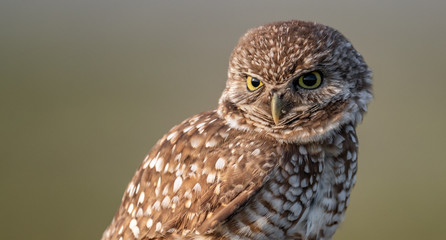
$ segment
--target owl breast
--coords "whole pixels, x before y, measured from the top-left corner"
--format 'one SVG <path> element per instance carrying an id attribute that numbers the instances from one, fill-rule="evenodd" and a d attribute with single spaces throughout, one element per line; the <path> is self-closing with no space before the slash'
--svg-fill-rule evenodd
<path id="1" fill-rule="evenodd" d="M 340 133 L 331 137 L 324 144 L 290 145 L 278 146 L 278 164 L 271 177 L 264 185 L 249 201 L 246 206 L 242 208 L 230 219 L 218 228 L 217 232 L 228 239 L 330 239 L 341 221 L 345 212 L 351 189 L 354 185 L 356 169 L 356 136 L 352 126 L 346 126 Z"/>
<path id="2" fill-rule="evenodd" d="M 147 156 L 136 173 L 125 192 L 121 206 L 111 225 L 104 234 L 103 239 L 152 239 L 330 239 L 342 219 L 356 172 L 356 139 L 353 127 L 348 125 L 322 142 L 302 144 L 281 143 L 270 137 L 258 133 L 246 132 L 231 128 L 217 115 L 216 110 L 198 115 L 175 127 L 161 139 Z"/>

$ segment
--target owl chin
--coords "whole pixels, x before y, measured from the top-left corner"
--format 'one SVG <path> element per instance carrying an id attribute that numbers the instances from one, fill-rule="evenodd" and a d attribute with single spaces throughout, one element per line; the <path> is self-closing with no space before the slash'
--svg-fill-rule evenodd
<path id="1" fill-rule="evenodd" d="M 223 108 L 219 108 L 218 113 L 226 122 L 231 128 L 247 132 L 256 132 L 281 143 L 288 143 L 290 144 L 301 143 L 322 142 L 331 138 L 344 126 L 349 125 L 356 126 L 362 119 L 363 111 L 358 110 L 358 105 L 355 103 L 346 104 L 337 105 L 337 111 L 333 111 L 329 114 L 325 113 L 328 111 L 319 111 L 320 114 L 314 113 L 313 118 L 302 120 L 297 120 L 291 125 L 276 125 L 272 122 L 258 122 L 250 118 L 250 116 L 238 111 L 234 109 Z"/>
<path id="2" fill-rule="evenodd" d="M 332 137 L 332 136 L 336 134 L 337 130 L 341 128 L 344 125 L 349 123 L 345 122 L 343 125 L 341 122 L 334 122 L 329 124 L 315 128 L 308 127 L 302 128 L 304 127 L 297 127 L 293 129 L 286 130 L 282 130 L 279 132 L 273 132 L 269 133 L 270 136 L 279 141 L 285 143 L 302 143 L 321 142 Z"/>
<path id="3" fill-rule="evenodd" d="M 330 139 L 339 132 L 341 128 L 345 126 L 350 125 L 354 127 L 362 120 L 362 112 L 352 112 L 346 111 L 335 115 L 327 116 L 327 120 L 321 124 L 317 124 L 302 126 L 297 126 L 289 128 L 275 129 L 267 134 L 277 140 L 284 143 L 301 143 L 322 142 L 326 140 Z"/>

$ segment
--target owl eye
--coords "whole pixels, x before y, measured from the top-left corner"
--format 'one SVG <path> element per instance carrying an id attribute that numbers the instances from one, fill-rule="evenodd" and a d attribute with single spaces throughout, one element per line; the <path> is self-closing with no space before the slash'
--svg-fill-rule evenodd
<path id="1" fill-rule="evenodd" d="M 254 78 L 250 76 L 249 76 L 245 79 L 247 79 L 247 87 L 250 92 L 251 90 L 251 92 L 256 90 L 260 88 L 263 84 L 264 83 L 256 78 Z"/>
<path id="2" fill-rule="evenodd" d="M 323 80 L 323 77 L 321 73 L 317 71 L 315 71 L 308 73 L 304 74 L 297 79 L 297 85 L 305 89 L 315 89 L 320 86 Z"/>

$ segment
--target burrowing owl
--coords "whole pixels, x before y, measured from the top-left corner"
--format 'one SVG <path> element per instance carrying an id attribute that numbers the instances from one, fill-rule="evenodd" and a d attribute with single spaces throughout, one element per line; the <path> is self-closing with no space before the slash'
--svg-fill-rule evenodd
<path id="1" fill-rule="evenodd" d="M 103 239 L 331 239 L 343 217 L 349 201 L 349 196 L 356 179 L 358 141 L 355 132 L 355 127 L 361 120 L 371 98 L 371 73 L 363 59 L 346 38 L 336 30 L 320 24 L 300 21 L 287 21 L 269 24 L 249 30 L 240 40 L 230 58 L 227 83 L 217 109 L 196 115 L 171 129 L 154 147 L 144 160 L 126 189 L 119 209 L 111 224 L 103 235 Z"/>

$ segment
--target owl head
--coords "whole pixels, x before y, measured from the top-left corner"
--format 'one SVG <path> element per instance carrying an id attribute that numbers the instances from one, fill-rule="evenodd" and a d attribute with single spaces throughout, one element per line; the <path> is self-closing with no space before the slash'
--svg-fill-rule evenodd
<path id="1" fill-rule="evenodd" d="M 316 23 L 300 21 L 287 21 L 269 24 L 249 30 L 239 41 L 232 53 L 230 59 L 226 87 L 220 99 L 218 113 L 224 118 L 231 127 L 245 131 L 255 131 L 283 142 L 305 142 L 318 141 L 328 137 L 341 126 L 348 123 L 355 125 L 362 120 L 362 115 L 367 109 L 367 105 L 372 97 L 371 88 L 371 72 L 361 56 L 341 33 L 329 27 Z"/>

